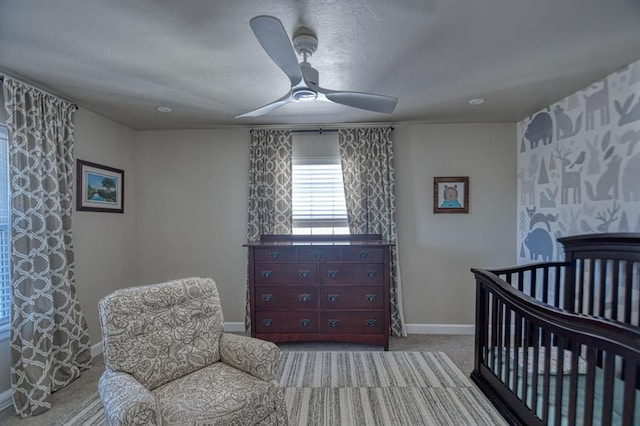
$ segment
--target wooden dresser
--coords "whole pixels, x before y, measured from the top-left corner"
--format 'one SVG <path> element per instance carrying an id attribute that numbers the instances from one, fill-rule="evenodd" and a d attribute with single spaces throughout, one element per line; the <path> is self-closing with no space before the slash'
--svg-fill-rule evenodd
<path id="1" fill-rule="evenodd" d="M 391 242 L 381 240 L 380 235 L 310 236 L 285 235 L 263 235 L 260 241 L 249 242 L 245 245 L 249 250 L 249 276 L 250 290 L 251 336 L 274 342 L 311 341 L 327 341 L 361 343 L 383 346 L 388 351 L 390 272 L 390 252 Z"/>

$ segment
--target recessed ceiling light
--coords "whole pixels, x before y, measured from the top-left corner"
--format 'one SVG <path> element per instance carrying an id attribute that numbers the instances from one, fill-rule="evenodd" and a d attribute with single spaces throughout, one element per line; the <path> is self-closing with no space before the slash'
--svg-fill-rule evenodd
<path id="1" fill-rule="evenodd" d="M 170 107 L 166 106 L 156 106 L 155 109 L 159 112 L 165 113 L 169 113 L 173 111 L 172 110 Z"/>
<path id="2" fill-rule="evenodd" d="M 480 105 L 486 102 L 486 99 L 484 98 L 475 98 L 468 101 L 470 102 L 467 102 L 471 105 Z"/>

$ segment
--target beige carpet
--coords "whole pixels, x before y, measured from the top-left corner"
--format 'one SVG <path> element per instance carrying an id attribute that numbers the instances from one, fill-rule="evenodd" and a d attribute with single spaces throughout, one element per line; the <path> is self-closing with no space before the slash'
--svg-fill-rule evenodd
<path id="1" fill-rule="evenodd" d="M 94 366 L 69 386 L 53 395 L 53 408 L 48 412 L 36 417 L 25 419 L 20 419 L 15 416 L 12 407 L 0 412 L 0 424 L 7 426 L 30 426 L 61 425 L 73 413 L 77 411 L 79 407 L 86 406 L 95 394 L 98 379 L 104 367 L 101 359 L 94 361 Z M 411 335 L 405 338 L 390 338 L 390 351 L 416 351 L 445 352 L 460 369 L 467 378 L 471 372 L 473 365 L 473 351 L 474 337 L 467 335 Z M 279 345 L 283 351 L 370 351 L 383 348 L 378 348 L 367 345 L 328 343 L 291 343 Z"/>

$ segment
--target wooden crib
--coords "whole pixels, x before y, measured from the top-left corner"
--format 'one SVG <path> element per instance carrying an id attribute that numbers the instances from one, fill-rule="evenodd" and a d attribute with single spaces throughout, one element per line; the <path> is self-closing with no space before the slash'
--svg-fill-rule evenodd
<path id="1" fill-rule="evenodd" d="M 565 250 L 565 261 L 540 263 L 499 270 L 471 269 L 476 279 L 476 322 L 474 370 L 471 377 L 511 424 L 584 425 L 640 425 L 640 234 L 595 234 L 560 238 Z"/>

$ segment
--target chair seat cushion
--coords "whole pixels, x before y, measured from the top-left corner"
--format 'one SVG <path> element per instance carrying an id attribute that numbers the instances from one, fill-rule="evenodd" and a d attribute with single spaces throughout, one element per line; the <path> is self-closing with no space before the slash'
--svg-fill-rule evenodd
<path id="1" fill-rule="evenodd" d="M 249 425 L 259 423 L 274 412 L 279 395 L 282 391 L 275 382 L 265 382 L 221 362 L 217 362 L 152 390 L 152 394 L 158 399 L 163 424 Z"/>

